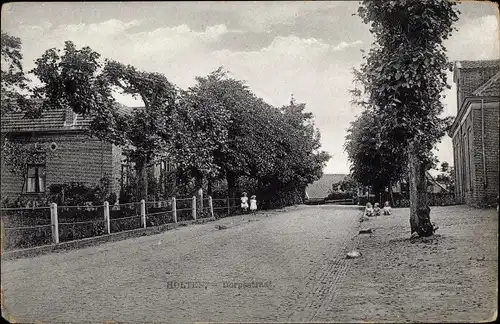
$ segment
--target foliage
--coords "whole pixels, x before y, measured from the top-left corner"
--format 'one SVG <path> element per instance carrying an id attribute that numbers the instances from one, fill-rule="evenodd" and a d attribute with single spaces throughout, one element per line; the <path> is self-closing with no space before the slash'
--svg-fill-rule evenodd
<path id="1" fill-rule="evenodd" d="M 36 67 L 31 71 L 43 84 L 33 89 L 36 97 L 44 99 L 42 107 L 48 109 L 70 107 L 77 113 L 91 117 L 90 135 L 127 148 L 130 153 L 130 158 L 134 161 L 141 176 L 136 178 L 140 181 L 139 190 L 142 197 L 147 197 L 147 180 L 145 168 L 168 148 L 172 138 L 169 134 L 173 109 L 177 92 L 174 87 L 163 74 L 138 71 L 132 66 L 109 60 L 102 62 L 99 54 L 88 47 L 77 49 L 71 41 L 66 41 L 63 55 L 59 49 L 49 49 L 36 62 Z M 141 98 L 145 105 L 145 109 L 136 109 L 130 112 L 121 112 L 112 95 L 114 89 L 119 89 L 124 93 Z"/>
<path id="2" fill-rule="evenodd" d="M 454 192 L 455 177 L 454 172 L 454 168 L 450 166 L 448 162 L 445 161 L 441 163 L 440 170 L 442 172 L 435 177 L 436 180 L 445 184 L 448 191 L 453 192 Z"/>
<path id="3" fill-rule="evenodd" d="M 91 202 L 94 205 L 102 205 L 104 201 L 108 201 L 110 205 L 114 204 L 117 198 L 115 194 L 110 192 L 110 178 L 104 177 L 95 185 L 91 185 L 79 182 L 72 182 L 64 184 L 54 184 L 49 187 L 49 192 L 50 200 L 62 206 L 84 206 L 87 202 Z"/>
<path id="4" fill-rule="evenodd" d="M 63 49 L 49 49 L 35 62 L 36 66 L 30 72 L 39 79 L 41 84 L 33 88 L 34 97 L 40 101 L 40 110 L 69 108 L 91 120 L 89 135 L 122 147 L 127 152 L 137 171 L 131 185 L 121 189 L 120 202 L 137 201 L 142 198 L 162 199 L 165 174 L 159 181 L 147 176 L 147 168 L 165 158 L 174 159 L 177 170 L 168 176 L 176 178 L 177 184 L 176 195 L 192 195 L 194 188 L 206 187 L 206 183 L 226 179 L 228 194 L 233 194 L 241 179 L 249 183 L 262 202 L 261 206 L 280 206 L 301 202 L 307 185 L 321 177 L 322 169 L 329 158 L 328 154 L 320 150 L 320 139 L 318 130 L 314 126 L 312 114 L 305 112 L 305 104 L 297 104 L 292 100 L 290 105 L 279 108 L 271 106 L 255 95 L 243 81 L 230 78 L 222 67 L 204 77 L 196 77 L 196 85 L 184 91 L 177 89 L 163 74 L 140 71 L 133 66 L 110 60 L 103 60 L 99 54 L 88 47 L 78 49 L 71 41 L 67 41 Z M 82 184 L 75 183 L 60 187 L 59 195 L 64 191 L 64 200 L 72 199 L 74 203 L 96 200 L 96 191 Z M 112 95 L 116 90 L 144 101 L 144 108 L 126 109 L 118 104 Z M 75 194 L 75 198 L 67 198 L 68 191 Z M 89 195 L 82 195 L 85 190 L 89 191 Z"/>
<path id="5" fill-rule="evenodd" d="M 8 134 L 2 137 L 2 158 L 5 164 L 13 174 L 17 175 L 24 176 L 27 171 L 27 166 L 30 164 L 45 164 L 46 157 L 49 150 L 47 143 L 35 142 L 17 136 L 14 138 Z"/>
<path id="6" fill-rule="evenodd" d="M 349 199 L 357 196 L 359 183 L 350 175 L 348 175 L 342 180 L 338 182 L 332 184 L 332 188 L 329 191 L 328 195 L 326 199 L 330 200 L 345 199 Z M 337 191 L 337 188 L 340 188 L 340 191 Z"/>
<path id="7" fill-rule="evenodd" d="M 356 102 L 375 112 L 381 122 L 380 129 L 380 140 L 392 148 L 407 148 L 410 141 L 416 143 L 419 158 L 428 161 L 431 157 L 431 150 L 444 134 L 451 123 L 452 117 L 443 119 L 439 117 L 443 110 L 442 89 L 448 88 L 446 72 L 452 69 L 452 65 L 447 60 L 443 41 L 451 35 L 452 25 L 458 18 L 458 12 L 453 8 L 454 3 L 444 0 L 436 0 L 371 1 L 365 0 L 357 11 L 364 23 L 371 25 L 370 31 L 376 38 L 368 54 L 364 57 L 366 61 L 355 75 L 356 80 L 362 82 L 364 98 L 359 93 Z"/>
<path id="8" fill-rule="evenodd" d="M 218 73 L 217 71 L 204 78 L 200 77 L 197 78 L 197 84 L 186 91 L 182 91 L 178 106 L 176 112 L 176 122 L 174 127 L 177 127 L 175 137 L 175 158 L 178 169 L 188 173 L 195 177 L 212 178 L 216 178 L 220 176 L 220 171 L 221 167 L 216 162 L 216 154 L 227 151 L 228 145 L 228 130 L 230 122 L 230 114 L 219 97 L 217 91 Z"/>
<path id="9" fill-rule="evenodd" d="M 312 114 L 305 112 L 305 104 L 296 105 L 293 101 L 288 107 L 274 108 L 255 96 L 243 82 L 229 77 L 222 67 L 205 77 L 198 77 L 196 86 L 183 93 L 178 110 L 180 119 L 176 124 L 182 127 L 178 133 L 176 160 L 184 175 L 200 176 L 214 180 L 226 178 L 229 193 L 232 197 L 244 190 L 256 193 L 263 206 L 270 206 L 272 202 L 280 206 L 291 204 L 301 200 L 306 186 L 321 177 L 322 168 L 329 157 L 325 152 L 320 152 L 319 132 L 314 127 Z M 206 132 L 209 127 L 212 131 Z"/>
<path id="10" fill-rule="evenodd" d="M 353 121 L 348 129 L 344 146 L 351 164 L 351 176 L 358 182 L 366 186 L 370 186 L 379 191 L 389 185 L 390 182 L 394 182 L 400 180 L 405 169 L 406 161 L 406 153 L 398 147 L 392 147 L 381 139 L 380 127 L 382 123 L 377 114 L 370 110 L 366 110 L 354 121 Z"/>
<path id="11" fill-rule="evenodd" d="M 20 38 L 12 36 L 2 31 L 1 34 L 1 59 L 2 63 L 1 74 L 1 115 L 3 116 L 6 112 L 13 111 L 25 111 L 28 113 L 35 113 L 28 104 L 28 100 L 26 99 L 26 95 L 29 91 L 27 83 L 28 79 L 27 79 L 23 70 L 22 63 L 21 42 Z"/>
<path id="12" fill-rule="evenodd" d="M 443 109 L 442 94 L 443 88 L 451 88 L 447 83 L 447 71 L 452 69 L 452 65 L 447 59 L 443 42 L 451 35 L 453 23 L 458 20 L 458 12 L 454 7 L 455 3 L 444 0 L 423 0 L 379 1 L 363 0 L 358 12 L 364 23 L 370 25 L 370 31 L 375 39 L 368 54 L 363 56 L 366 61 L 355 74 L 356 81 L 360 82 L 363 88 L 352 92 L 355 97 L 354 102 L 374 112 L 381 122 L 379 140 L 389 148 L 401 149 L 408 154 L 408 165 L 411 203 L 410 210 L 410 222 L 412 234 L 416 232 L 420 236 L 428 236 L 433 234 L 434 228 L 430 221 L 430 209 L 427 202 L 425 179 L 425 172 L 433 163 L 432 149 L 445 133 L 451 124 L 452 117 L 440 118 Z"/>
<path id="13" fill-rule="evenodd" d="M 353 197 L 353 192 L 347 191 L 345 192 L 330 192 L 326 198 L 324 199 L 329 200 L 341 200 L 352 199 Z"/>

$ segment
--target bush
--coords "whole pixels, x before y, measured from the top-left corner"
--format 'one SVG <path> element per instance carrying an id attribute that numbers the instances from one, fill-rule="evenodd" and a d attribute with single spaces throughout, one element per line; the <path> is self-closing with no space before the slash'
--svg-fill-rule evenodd
<path id="1" fill-rule="evenodd" d="M 352 199 L 353 197 L 353 193 L 351 192 L 330 192 L 328 196 L 327 195 L 326 200 L 341 200 Z"/>
<path id="2" fill-rule="evenodd" d="M 99 183 L 93 186 L 79 182 L 72 182 L 65 184 L 54 184 L 49 187 L 49 199 L 61 206 L 82 206 L 89 202 L 95 205 L 101 205 L 107 200 L 112 206 L 116 201 L 116 194 L 110 192 L 110 182 L 109 178 L 105 177 L 101 179 Z"/>

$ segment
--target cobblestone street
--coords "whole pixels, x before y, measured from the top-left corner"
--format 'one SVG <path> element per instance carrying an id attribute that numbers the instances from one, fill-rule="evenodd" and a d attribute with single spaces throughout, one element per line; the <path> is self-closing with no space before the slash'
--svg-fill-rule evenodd
<path id="1" fill-rule="evenodd" d="M 300 206 L 278 211 L 229 218 L 206 224 L 186 227 L 156 235 L 131 239 L 78 250 L 3 262 L 2 267 L 2 284 L 5 309 L 17 322 L 31 322 L 37 320 L 49 322 L 62 321 L 68 322 L 85 321 L 100 322 L 107 320 L 135 322 L 252 321 L 312 321 L 330 312 L 336 293 L 349 264 L 344 257 L 346 251 L 352 248 L 359 224 L 358 219 L 362 212 L 358 209 L 327 206 Z M 228 229 L 218 230 L 217 225 L 226 225 Z"/>

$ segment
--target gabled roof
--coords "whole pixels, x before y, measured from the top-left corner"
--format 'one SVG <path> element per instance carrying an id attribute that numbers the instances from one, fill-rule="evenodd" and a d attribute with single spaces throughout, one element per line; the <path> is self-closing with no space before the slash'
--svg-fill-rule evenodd
<path id="1" fill-rule="evenodd" d="M 75 125 L 65 125 L 65 121 L 66 109 L 53 109 L 43 112 L 41 118 L 30 118 L 26 117 L 24 112 L 11 112 L 4 115 L 1 121 L 1 132 L 17 132 L 50 131 L 82 130 L 89 126 L 91 120 L 82 118 L 81 116 L 77 116 Z"/>
<path id="2" fill-rule="evenodd" d="M 456 61 L 455 63 L 455 67 L 462 69 L 484 68 L 489 68 L 500 67 L 500 60 L 496 59 L 498 60 L 470 60 Z"/>
<path id="3" fill-rule="evenodd" d="M 307 195 L 311 198 L 326 198 L 328 195 L 330 190 L 332 189 L 332 184 L 343 181 L 347 175 L 345 174 L 324 174 L 320 179 L 309 185 L 306 189 Z"/>
<path id="4" fill-rule="evenodd" d="M 55 108 L 44 111 L 40 118 L 32 118 L 26 117 L 24 112 L 10 112 L 1 117 L 1 132 L 26 132 L 65 131 L 84 130 L 90 126 L 91 119 L 78 115 L 73 125 L 65 125 L 65 119 L 67 110 L 62 108 Z M 120 114 L 129 114 L 138 107 L 128 107 L 118 103 L 116 103 L 116 108 Z M 38 105 L 42 103 L 42 101 L 38 99 L 32 101 Z"/>
<path id="5" fill-rule="evenodd" d="M 500 71 L 496 74 L 472 93 L 472 95 L 477 96 L 500 96 Z"/>
<path id="6" fill-rule="evenodd" d="M 464 60 L 462 61 L 455 61 L 454 63 L 453 74 L 453 80 L 456 84 L 457 82 L 457 78 L 459 71 L 458 73 L 459 70 L 472 69 L 500 69 L 500 60 Z"/>

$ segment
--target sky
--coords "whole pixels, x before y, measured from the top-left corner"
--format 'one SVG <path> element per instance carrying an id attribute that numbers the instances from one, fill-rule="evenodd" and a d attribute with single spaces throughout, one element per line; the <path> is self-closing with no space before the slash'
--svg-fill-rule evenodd
<path id="1" fill-rule="evenodd" d="M 355 14 L 358 6 L 357 1 L 217 2 L 67 2 L 10 3 L 2 5 L 1 29 L 11 35 L 21 37 L 24 69 L 29 70 L 34 67 L 34 61 L 50 48 L 62 48 L 66 40 L 72 40 L 77 47 L 89 46 L 104 57 L 132 65 L 141 70 L 164 73 L 168 79 L 179 87 L 186 88 L 194 84 L 196 76 L 204 76 L 222 66 L 235 78 L 246 81 L 253 92 L 270 104 L 280 106 L 288 104 L 292 94 L 297 102 L 306 103 L 307 110 L 313 113 L 322 138 L 322 148 L 332 156 L 325 169 L 324 173 L 349 173 L 349 165 L 343 147 L 345 134 L 350 122 L 361 112 L 361 108 L 351 105 L 349 90 L 354 87 L 351 69 L 363 63 L 361 49 L 368 50 L 373 40 L 368 29 Z M 496 6 L 491 2 L 467 1 L 458 5 L 461 14 L 453 36 L 445 42 L 450 60 L 500 59 L 499 30 Z M 446 91 L 444 116 L 456 116 L 456 89 L 450 72 L 449 82 L 453 89 Z M 435 151 L 439 160 L 453 163 L 451 139 L 446 135 Z M 129 97 L 117 96 L 117 100 L 126 105 L 135 106 L 142 104 Z"/>

